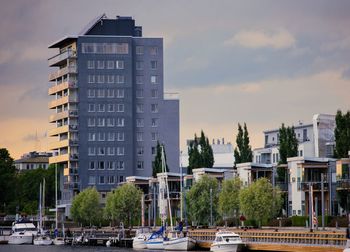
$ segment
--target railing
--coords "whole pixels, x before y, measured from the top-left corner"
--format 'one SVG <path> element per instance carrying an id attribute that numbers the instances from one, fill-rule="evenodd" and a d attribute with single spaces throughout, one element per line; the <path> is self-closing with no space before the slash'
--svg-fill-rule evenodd
<path id="1" fill-rule="evenodd" d="M 57 70 L 57 71 L 50 74 L 49 75 L 49 81 L 52 81 L 60 77 L 69 73 L 77 73 L 77 67 L 75 66 L 67 66 L 67 67 Z"/>
<path id="2" fill-rule="evenodd" d="M 74 89 L 72 88 L 77 88 L 78 86 L 77 82 L 75 81 L 68 81 L 70 82 L 65 81 L 61 83 L 53 86 L 49 88 L 48 94 L 51 95 L 55 94 L 56 93 L 69 88 Z"/>
<path id="3" fill-rule="evenodd" d="M 288 191 L 288 183 L 282 183 L 276 182 L 278 183 L 275 183 L 276 188 L 278 186 L 279 187 L 281 191 Z"/>
<path id="4" fill-rule="evenodd" d="M 65 111 L 61 112 L 54 114 L 49 117 L 49 122 L 52 122 L 63 119 L 64 118 L 68 117 L 68 111 Z"/>
<path id="5" fill-rule="evenodd" d="M 79 130 L 78 129 L 78 125 L 74 124 L 76 125 L 69 125 L 69 129 L 73 131 Z"/>
<path id="6" fill-rule="evenodd" d="M 52 57 L 48 59 L 48 62 L 49 66 L 52 66 L 62 61 L 72 57 L 76 57 L 76 51 L 72 50 L 68 50 L 64 52 L 63 52 Z"/>
<path id="7" fill-rule="evenodd" d="M 350 179 L 338 179 L 336 183 L 337 184 L 337 188 L 338 190 L 341 189 L 339 190 L 344 189 L 350 189 Z"/>
<path id="8" fill-rule="evenodd" d="M 321 189 L 321 181 L 311 181 L 309 182 L 303 182 L 299 183 L 301 184 L 301 189 L 304 191 L 308 191 L 309 189 L 310 182 L 312 185 L 313 191 L 320 191 Z M 325 191 L 328 190 L 329 186 L 328 182 L 324 182 L 323 185 L 324 183 L 324 189 Z"/>
<path id="9" fill-rule="evenodd" d="M 70 117 L 74 117 L 78 116 L 78 110 L 69 110 L 69 115 Z"/>
<path id="10" fill-rule="evenodd" d="M 179 100 L 179 93 L 164 93 L 164 99 L 167 100 Z"/>

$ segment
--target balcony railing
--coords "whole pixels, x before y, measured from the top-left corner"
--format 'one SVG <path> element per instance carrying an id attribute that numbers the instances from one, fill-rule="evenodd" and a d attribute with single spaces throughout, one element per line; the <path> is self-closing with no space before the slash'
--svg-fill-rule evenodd
<path id="1" fill-rule="evenodd" d="M 61 69 L 57 70 L 57 71 L 50 74 L 49 75 L 49 81 L 52 81 L 64 75 L 69 74 L 76 74 L 77 72 L 77 67 L 75 66 L 68 66 L 66 67 L 65 67 Z"/>
<path id="2" fill-rule="evenodd" d="M 68 111 L 64 111 L 62 112 L 61 112 L 54 114 L 49 117 L 49 121 L 50 123 L 63 119 L 68 117 Z"/>
<path id="3" fill-rule="evenodd" d="M 55 128 L 49 130 L 48 133 L 49 136 L 55 136 L 59 134 L 66 133 L 67 133 L 69 128 L 68 129 L 68 125 L 65 125 Z"/>
<path id="4" fill-rule="evenodd" d="M 67 96 L 69 95 L 62 97 L 57 99 L 50 102 L 49 103 L 49 109 L 52 109 L 58 106 L 60 106 L 67 103 L 74 103 L 78 102 L 78 101 L 77 97 L 73 96 Z"/>
<path id="5" fill-rule="evenodd" d="M 49 66 L 58 66 L 59 64 L 60 63 L 69 58 L 77 57 L 76 56 L 76 51 L 72 50 L 68 50 L 64 52 L 63 52 L 48 59 L 48 62 Z"/>
<path id="6" fill-rule="evenodd" d="M 77 88 L 78 86 L 77 82 L 71 81 L 68 82 L 66 81 L 63 82 L 57 85 L 55 85 L 49 88 L 49 92 L 48 90 L 49 95 L 52 95 L 56 93 L 64 90 L 69 88 L 72 89 Z"/>
<path id="7" fill-rule="evenodd" d="M 299 183 L 301 184 L 301 189 L 304 191 L 309 191 L 309 186 L 311 182 L 313 190 L 314 191 L 321 191 L 321 181 L 312 181 L 310 182 L 303 182 Z M 328 182 L 324 182 L 323 185 L 324 183 L 324 189 L 326 192 L 329 188 L 329 186 Z"/>
<path id="8" fill-rule="evenodd" d="M 281 183 L 277 182 L 275 185 L 275 186 L 280 188 L 281 191 L 288 191 L 288 184 L 286 183 Z"/>
<path id="9" fill-rule="evenodd" d="M 338 179 L 337 182 L 337 190 L 349 190 L 350 188 L 350 179 Z"/>

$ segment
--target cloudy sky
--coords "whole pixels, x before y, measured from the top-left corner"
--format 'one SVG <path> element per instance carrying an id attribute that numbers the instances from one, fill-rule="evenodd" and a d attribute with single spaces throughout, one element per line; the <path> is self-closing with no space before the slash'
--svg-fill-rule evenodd
<path id="1" fill-rule="evenodd" d="M 290 125 L 299 121 L 310 122 L 314 113 L 335 113 L 337 109 L 350 110 L 350 1 L 262 1 L 163 0 L 93 1 L 2 0 L 0 11 L 0 147 L 7 147 L 14 158 L 34 149 L 45 150 L 49 141 L 46 137 L 46 132 L 49 127 L 48 118 L 50 112 L 47 106 L 49 99 L 47 92 L 49 85 L 47 78 L 50 71 L 46 59 L 57 53 L 46 46 L 65 35 L 77 34 L 92 18 L 104 13 L 111 18 L 117 15 L 133 16 L 137 24 L 143 26 L 143 36 L 164 37 L 165 87 L 167 91 L 180 93 L 181 147 L 185 145 L 185 139 L 192 138 L 194 133 L 203 129 L 211 139 L 224 137 L 228 142 L 234 142 L 238 122 L 247 122 L 253 147 L 260 147 L 263 142 L 262 130 L 276 128 L 283 122 Z"/>

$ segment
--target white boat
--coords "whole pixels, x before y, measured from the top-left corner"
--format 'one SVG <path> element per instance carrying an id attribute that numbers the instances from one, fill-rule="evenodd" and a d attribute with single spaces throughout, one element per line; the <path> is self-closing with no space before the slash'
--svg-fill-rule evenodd
<path id="1" fill-rule="evenodd" d="M 176 232 L 175 231 L 169 233 L 167 238 L 165 239 L 163 243 L 164 247 L 165 250 L 180 251 L 188 251 L 193 249 L 196 243 L 197 242 L 193 239 L 189 237 L 184 237 L 180 235 Z"/>
<path id="2" fill-rule="evenodd" d="M 33 237 L 37 234 L 37 230 L 33 223 L 26 222 L 22 222 L 20 223 L 13 223 L 12 228 L 12 233 L 9 237 L 8 244 L 32 244 L 33 242 Z"/>
<path id="3" fill-rule="evenodd" d="M 63 237 L 56 237 L 55 239 L 54 237 L 53 244 L 56 245 L 65 245 L 65 241 Z"/>
<path id="4" fill-rule="evenodd" d="M 146 245 L 147 249 L 154 250 L 164 250 L 164 246 L 163 244 L 164 238 L 162 237 L 157 237 L 155 238 L 149 239 L 146 241 Z"/>
<path id="5" fill-rule="evenodd" d="M 52 244 L 52 240 L 49 236 L 43 235 L 38 235 L 38 236 L 34 238 L 33 244 L 36 245 L 50 245 Z"/>
<path id="6" fill-rule="evenodd" d="M 146 249 L 147 247 L 146 243 L 147 239 L 151 236 L 151 233 L 149 228 L 141 228 L 136 231 L 136 234 L 134 238 L 133 239 L 133 248 L 136 249 Z"/>
<path id="7" fill-rule="evenodd" d="M 210 251 L 217 252 L 236 252 L 238 249 L 238 247 L 243 245 L 243 243 L 239 235 L 233 232 L 229 231 L 218 231 L 216 234 L 215 239 L 212 244 L 210 250 Z"/>

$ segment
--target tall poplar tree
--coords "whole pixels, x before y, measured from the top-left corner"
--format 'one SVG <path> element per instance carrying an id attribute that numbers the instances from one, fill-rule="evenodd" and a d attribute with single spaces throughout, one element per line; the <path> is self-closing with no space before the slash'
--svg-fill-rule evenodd
<path id="1" fill-rule="evenodd" d="M 350 111 L 349 111 L 345 114 L 344 114 L 339 110 L 338 109 L 335 119 L 336 123 L 336 127 L 334 132 L 336 145 L 335 148 L 335 152 L 334 154 L 336 158 L 346 158 L 349 156 L 350 146 Z"/>
<path id="2" fill-rule="evenodd" d="M 166 167 L 166 172 L 170 171 L 169 170 L 166 159 L 166 154 L 164 145 L 162 145 L 159 142 L 157 142 L 156 151 L 156 155 L 153 163 L 152 176 L 155 177 L 157 176 L 157 173 L 161 173 L 162 171 L 162 161 L 161 157 L 162 151 L 162 146 L 163 146 L 164 151 L 164 155 Z"/>
<path id="3" fill-rule="evenodd" d="M 234 151 L 235 163 L 236 164 L 240 163 L 251 162 L 253 157 L 252 150 L 250 144 L 249 133 L 245 122 L 243 129 L 240 123 L 238 123 L 238 132 L 236 138 L 236 147 Z"/>

